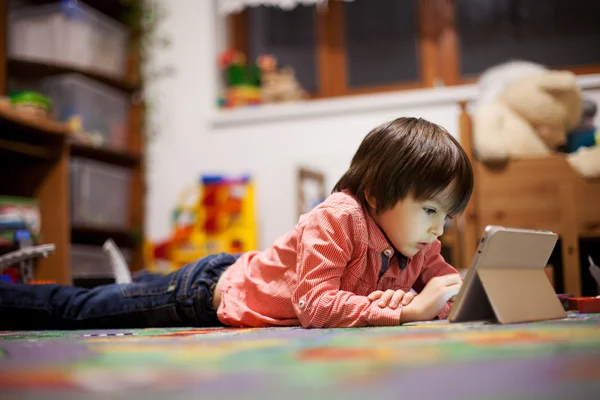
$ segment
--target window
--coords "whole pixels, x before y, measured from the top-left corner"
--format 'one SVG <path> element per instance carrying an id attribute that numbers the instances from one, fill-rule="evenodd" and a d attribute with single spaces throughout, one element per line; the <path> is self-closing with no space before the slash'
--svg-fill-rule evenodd
<path id="1" fill-rule="evenodd" d="M 299 6 L 290 11 L 269 7 L 250 8 L 231 17 L 232 45 L 247 54 L 251 59 L 262 53 L 275 54 L 279 64 L 292 66 L 301 85 L 315 97 L 328 97 L 442 85 L 455 85 L 472 81 L 488 67 L 513 59 L 525 59 L 556 68 L 568 69 L 578 73 L 600 73 L 600 0 L 564 0 L 355 0 L 351 2 L 328 1 L 326 9 Z"/>
<path id="2" fill-rule="evenodd" d="M 375 8 L 372 2 L 362 1 L 357 1 L 345 4 L 343 12 L 344 20 L 344 38 L 346 45 L 346 55 L 345 59 L 347 75 L 346 85 L 349 89 L 365 87 L 373 87 L 391 85 L 401 82 L 417 82 L 420 78 L 418 59 L 418 39 L 415 20 L 417 16 L 414 1 L 379 0 Z"/>
<path id="3" fill-rule="evenodd" d="M 496 0 L 492 1 L 470 0 L 458 0 L 457 5 L 457 30 L 461 40 L 460 44 L 461 76 L 476 76 L 488 67 L 513 58 L 527 59 L 554 68 L 568 68 L 575 70 L 588 66 L 600 65 L 600 0 L 579 0 L 575 1 L 555 0 Z"/>
<path id="4" fill-rule="evenodd" d="M 297 79 L 304 89 L 310 92 L 314 92 L 318 89 L 316 57 L 316 15 L 313 7 L 299 6 L 289 11 L 285 11 L 278 8 L 261 6 L 249 9 L 247 13 L 248 22 L 247 27 L 247 37 L 248 43 L 246 53 L 250 60 L 254 60 L 261 54 L 271 54 L 276 57 L 279 65 L 289 65 L 294 68 Z"/>

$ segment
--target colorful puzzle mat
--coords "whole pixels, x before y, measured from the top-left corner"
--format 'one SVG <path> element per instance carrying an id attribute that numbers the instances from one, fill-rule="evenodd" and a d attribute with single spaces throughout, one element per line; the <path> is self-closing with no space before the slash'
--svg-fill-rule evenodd
<path id="1" fill-rule="evenodd" d="M 270 328 L 260 329 L 165 329 L 80 331 L 0 332 L 0 399 L 55 398 L 59 399 L 90 398 L 157 399 L 161 398 L 300 399 L 328 398 L 357 399 L 600 399 L 600 314 L 588 315 L 572 314 L 564 320 L 512 325 L 427 323 L 404 327 L 335 329 Z"/>

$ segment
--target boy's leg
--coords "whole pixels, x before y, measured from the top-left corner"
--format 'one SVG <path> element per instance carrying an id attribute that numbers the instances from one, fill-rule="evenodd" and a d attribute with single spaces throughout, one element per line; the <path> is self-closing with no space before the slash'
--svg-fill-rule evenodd
<path id="1" fill-rule="evenodd" d="M 172 277 L 166 278 L 160 282 L 105 285 L 90 289 L 59 285 L 33 285 L 0 283 L 0 329 L 77 329 L 100 328 L 137 328 L 157 326 L 177 326 L 183 324 L 177 314 L 175 298 L 175 287 L 169 287 Z"/>
<path id="2" fill-rule="evenodd" d="M 139 283 L 144 282 L 150 282 L 158 280 L 162 278 L 165 274 L 163 274 L 147 271 L 149 270 L 142 270 L 132 274 L 132 281 L 135 282 Z"/>
<path id="3" fill-rule="evenodd" d="M 228 255 L 215 255 L 189 264 L 170 274 L 148 282 L 107 285 L 89 289 L 58 285 L 33 285 L 0 283 L 0 329 L 81 329 L 104 328 L 131 328 L 185 326 L 204 326 L 216 322 L 208 305 L 213 295 L 207 288 L 225 269 L 235 261 L 236 257 Z"/>

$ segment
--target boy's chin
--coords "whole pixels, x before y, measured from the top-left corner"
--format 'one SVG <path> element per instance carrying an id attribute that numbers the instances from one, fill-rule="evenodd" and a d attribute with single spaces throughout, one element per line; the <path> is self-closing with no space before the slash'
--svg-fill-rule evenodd
<path id="1" fill-rule="evenodd" d="M 398 250 L 400 253 L 406 257 L 411 258 L 419 252 L 421 250 L 416 246 L 401 246 Z"/>

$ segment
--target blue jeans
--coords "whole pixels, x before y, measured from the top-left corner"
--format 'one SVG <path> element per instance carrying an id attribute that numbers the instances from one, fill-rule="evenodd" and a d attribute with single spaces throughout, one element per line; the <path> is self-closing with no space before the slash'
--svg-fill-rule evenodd
<path id="1" fill-rule="evenodd" d="M 142 275 L 132 283 L 103 285 L 92 289 L 87 289 L 61 285 L 37 285 L 15 284 L 0 281 L 0 330 L 63 329 L 109 329 L 190 326 L 208 327 L 221 325 L 212 304 L 214 288 L 220 276 L 240 255 L 221 254 L 212 255 L 187 265 L 168 275 L 148 274 Z"/>

